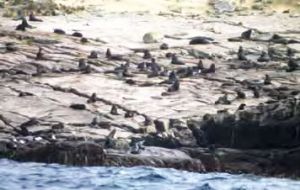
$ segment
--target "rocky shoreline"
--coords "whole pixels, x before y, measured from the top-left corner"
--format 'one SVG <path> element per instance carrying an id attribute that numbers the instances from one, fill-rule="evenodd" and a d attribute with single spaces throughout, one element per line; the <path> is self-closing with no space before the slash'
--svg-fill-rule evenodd
<path id="1" fill-rule="evenodd" d="M 39 27 L 23 31 L 15 30 L 17 21 L 4 18 L 0 32 L 0 157 L 22 161 L 28 161 L 85 166 L 133 166 L 142 165 L 178 169 L 199 172 L 251 173 L 261 175 L 299 178 L 300 153 L 300 67 L 299 63 L 300 41 L 299 31 L 293 30 L 293 24 L 288 25 L 285 31 L 270 32 L 263 28 L 248 27 L 222 18 L 168 18 L 170 16 L 157 16 L 164 23 L 170 23 L 170 30 L 178 25 L 185 30 L 198 27 L 201 20 L 201 29 L 195 28 L 201 35 L 195 35 L 195 30 L 187 35 L 166 34 L 158 38 L 150 33 L 150 44 L 129 45 L 126 41 L 116 45 L 111 33 L 110 41 L 87 37 L 79 31 L 70 32 L 55 28 L 54 32 L 42 32 Z M 278 19 L 277 28 L 282 28 L 284 19 L 297 25 L 297 19 L 281 13 L 267 19 Z M 146 17 L 136 15 L 143 29 Z M 253 16 L 245 16 L 237 19 L 254 20 Z M 225 28 L 219 32 L 214 31 L 219 27 Z M 42 17 L 46 24 L 48 18 Z"/>

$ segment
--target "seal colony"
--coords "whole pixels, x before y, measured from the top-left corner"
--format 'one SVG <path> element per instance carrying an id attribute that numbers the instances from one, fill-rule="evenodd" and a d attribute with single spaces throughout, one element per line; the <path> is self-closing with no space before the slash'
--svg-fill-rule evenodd
<path id="1" fill-rule="evenodd" d="M 112 44 L 113 39 L 105 43 L 89 37 L 85 32 L 75 28 L 73 32 L 65 28 L 55 28 L 47 33 L 40 32 L 39 27 L 42 22 L 47 22 L 47 18 L 41 18 L 29 12 L 29 19 L 23 18 L 10 28 L 0 30 L 0 75 L 1 103 L 0 114 L 0 156 L 23 161 L 51 162 L 78 165 L 130 166 L 145 165 L 160 167 L 169 167 L 201 172 L 219 171 L 236 173 L 240 172 L 270 175 L 299 176 L 298 162 L 300 157 L 299 118 L 299 60 L 298 35 L 270 34 L 265 32 L 261 38 L 256 34 L 259 29 L 251 29 L 224 23 L 227 27 L 238 28 L 238 36 L 229 36 L 225 29 L 220 34 L 211 32 L 208 36 L 203 36 L 202 31 L 193 37 L 174 38 L 135 49 Z M 187 17 L 185 28 L 200 20 Z"/>

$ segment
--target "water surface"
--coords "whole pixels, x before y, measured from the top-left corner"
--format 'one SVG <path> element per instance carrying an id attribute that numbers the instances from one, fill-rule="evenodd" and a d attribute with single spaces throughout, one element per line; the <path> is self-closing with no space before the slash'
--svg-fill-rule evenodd
<path id="1" fill-rule="evenodd" d="M 180 171 L 172 169 L 161 169 L 146 167 L 120 168 L 112 167 L 70 167 L 54 164 L 24 163 L 20 163 L 8 160 L 0 160 L 0 190 L 19 190 L 23 189 L 38 190 L 115 190 L 300 190 L 300 181 L 295 181 L 287 179 L 268 178 L 264 178 L 251 175 L 232 175 L 224 173 L 213 173 L 203 174 Z"/>

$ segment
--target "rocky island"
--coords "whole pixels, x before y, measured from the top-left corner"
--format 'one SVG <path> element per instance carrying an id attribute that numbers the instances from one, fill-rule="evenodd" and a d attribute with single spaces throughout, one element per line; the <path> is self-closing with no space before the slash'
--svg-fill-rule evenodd
<path id="1" fill-rule="evenodd" d="M 0 157 L 18 160 L 84 166 L 135 166 L 142 165 L 202 172 L 250 173 L 269 176 L 300 177 L 300 24 L 299 3 L 291 0 L 290 6 L 274 4 L 265 1 L 237 2 L 219 0 L 211 1 L 153 1 L 149 3 L 131 0 L 111 1 L 51 1 L 47 0 L 21 1 L 1 1 L 0 46 Z"/>

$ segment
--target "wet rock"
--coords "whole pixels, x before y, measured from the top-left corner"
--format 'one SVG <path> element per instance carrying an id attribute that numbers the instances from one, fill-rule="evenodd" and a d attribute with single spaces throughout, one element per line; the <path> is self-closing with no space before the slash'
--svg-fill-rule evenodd
<path id="1" fill-rule="evenodd" d="M 80 42 L 83 44 L 90 42 L 89 41 L 87 38 L 83 37 L 80 39 Z"/>

